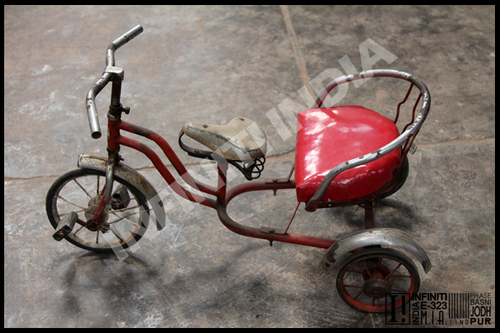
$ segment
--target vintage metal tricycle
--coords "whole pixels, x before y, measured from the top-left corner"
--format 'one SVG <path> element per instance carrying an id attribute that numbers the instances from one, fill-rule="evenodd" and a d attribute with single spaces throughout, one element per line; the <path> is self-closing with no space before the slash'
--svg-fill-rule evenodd
<path id="1" fill-rule="evenodd" d="M 227 171 L 230 164 L 243 173 L 247 180 L 254 180 L 260 176 L 264 166 L 266 151 L 266 136 L 254 121 L 241 117 L 235 118 L 225 125 L 215 125 L 198 122 L 190 122 L 184 125 L 179 135 L 179 144 L 188 155 L 216 161 L 218 173 L 217 185 L 204 184 L 193 178 L 166 141 L 153 131 L 122 120 L 122 113 L 128 114 L 130 110 L 119 103 L 124 70 L 115 65 L 114 51 L 142 32 L 143 28 L 139 25 L 112 42 L 106 51 L 106 65 L 102 76 L 88 92 L 86 104 L 92 138 L 98 139 L 101 134 L 94 97 L 111 81 L 111 102 L 108 114 L 107 158 L 83 154 L 78 157 L 78 168 L 59 177 L 49 189 L 46 199 L 46 211 L 51 224 L 55 228 L 54 239 L 65 239 L 78 247 L 97 252 L 110 252 L 127 248 L 139 241 L 146 231 L 153 211 L 158 230 L 165 226 L 165 211 L 160 197 L 149 181 L 136 171 L 122 163 L 119 152 L 122 145 L 139 151 L 147 156 L 175 193 L 188 200 L 215 209 L 221 222 L 230 230 L 241 235 L 273 241 L 284 242 L 328 249 L 320 265 L 326 270 L 340 262 L 336 285 L 341 298 L 354 308 L 368 312 L 381 312 L 401 307 L 420 287 L 420 274 L 414 262 L 419 262 L 426 273 L 431 267 L 430 259 L 411 236 L 399 230 L 375 227 L 374 209 L 379 199 L 389 196 L 401 188 L 408 175 L 408 152 L 414 148 L 413 141 L 428 114 L 430 106 L 430 95 L 424 83 L 413 75 L 394 70 L 372 70 L 340 77 L 329 83 L 312 108 L 298 114 L 298 128 L 294 167 L 287 177 L 241 184 L 231 189 L 226 188 Z M 251 191 L 274 191 L 294 188 L 298 204 L 305 203 L 305 211 L 312 212 L 319 208 L 359 205 L 365 209 L 365 229 L 346 235 L 337 240 L 289 233 L 290 222 L 284 229 L 267 227 L 256 228 L 242 225 L 234 221 L 227 213 L 227 205 L 238 195 Z M 322 107 L 324 99 L 333 88 L 352 81 L 373 77 L 399 78 L 410 83 L 406 96 L 397 106 L 397 113 L 394 120 L 361 106 Z M 126 131 L 152 140 L 160 147 L 184 182 L 198 191 L 196 193 L 177 182 L 155 152 L 143 143 L 122 135 Z M 411 120 L 400 133 L 396 125 L 401 105 L 406 102 L 413 86 L 419 90 Z M 184 134 L 211 149 L 203 150 L 190 147 L 182 139 Z M 421 109 L 415 118 L 415 112 L 420 101 Z"/>

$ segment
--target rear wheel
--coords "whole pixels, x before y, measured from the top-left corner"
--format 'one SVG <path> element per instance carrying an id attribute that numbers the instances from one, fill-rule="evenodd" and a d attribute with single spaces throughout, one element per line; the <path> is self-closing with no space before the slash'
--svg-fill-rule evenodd
<path id="1" fill-rule="evenodd" d="M 145 233 L 149 220 L 149 211 L 146 199 L 138 189 L 120 177 L 114 176 L 112 198 L 106 208 L 102 218 L 98 225 L 86 226 L 76 223 L 72 231 L 64 238 L 71 243 L 83 249 L 105 253 L 122 248 L 127 248 L 136 243 Z M 46 212 L 52 226 L 56 229 L 60 221 L 72 211 L 77 213 L 80 220 L 86 222 L 96 211 L 100 201 L 102 191 L 105 185 L 105 172 L 97 170 L 85 169 L 77 169 L 61 175 L 53 184 L 46 195 Z"/>
<path id="2" fill-rule="evenodd" d="M 337 289 L 342 299 L 351 306 L 359 310 L 366 312 L 383 312 L 392 308 L 397 309 L 410 300 L 409 296 L 418 292 L 420 284 L 420 277 L 417 269 L 411 260 L 406 256 L 401 253 L 394 250 L 383 248 L 372 248 L 361 250 L 352 255 L 342 266 L 339 271 L 337 278 Z M 386 297 L 390 292 L 392 297 Z"/>

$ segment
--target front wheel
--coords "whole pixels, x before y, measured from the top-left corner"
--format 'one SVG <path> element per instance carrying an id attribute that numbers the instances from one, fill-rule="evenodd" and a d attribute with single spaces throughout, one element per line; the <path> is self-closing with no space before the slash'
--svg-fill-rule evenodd
<path id="1" fill-rule="evenodd" d="M 391 249 L 383 248 L 367 248 L 354 253 L 342 266 L 339 271 L 337 278 L 337 289 L 342 299 L 351 306 L 359 310 L 366 312 L 383 312 L 387 310 L 396 309 L 400 307 L 407 302 L 412 294 L 417 293 L 420 285 L 420 277 L 417 268 L 409 258 L 401 253 Z M 390 293 L 392 297 L 385 297 Z"/>
<path id="2" fill-rule="evenodd" d="M 138 189 L 126 181 L 115 175 L 113 184 L 112 197 L 103 214 L 102 223 L 99 227 L 86 227 L 80 224 L 76 223 L 72 231 L 64 237 L 69 242 L 81 248 L 95 252 L 108 253 L 121 248 L 128 248 L 141 239 L 147 228 L 149 220 L 149 211 L 146 198 Z M 56 229 L 61 219 L 73 211 L 77 213 L 80 220 L 87 221 L 95 212 L 99 204 L 106 177 L 105 172 L 99 170 L 83 169 L 77 169 L 64 174 L 57 179 L 50 188 L 46 197 L 46 212 L 51 225 Z"/>

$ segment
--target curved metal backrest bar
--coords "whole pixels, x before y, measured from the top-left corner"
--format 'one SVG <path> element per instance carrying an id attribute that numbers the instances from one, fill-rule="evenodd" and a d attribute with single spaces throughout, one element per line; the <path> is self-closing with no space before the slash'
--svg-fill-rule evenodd
<path id="1" fill-rule="evenodd" d="M 315 193 L 307 204 L 306 208 L 314 206 L 314 203 L 319 203 L 324 195 L 328 187 L 334 178 L 343 171 L 353 168 L 357 166 L 366 164 L 382 157 L 401 146 L 412 136 L 416 134 L 427 117 L 430 107 L 431 99 L 430 94 L 425 84 L 418 78 L 410 74 L 395 70 L 383 69 L 381 70 L 373 70 L 362 72 L 357 75 L 348 75 L 337 78 L 325 87 L 325 91 L 316 101 L 314 108 L 322 107 L 324 99 L 330 91 L 338 85 L 360 79 L 364 79 L 374 77 L 393 77 L 402 79 L 412 83 L 420 90 L 422 98 L 422 106 L 418 115 L 412 125 L 410 126 L 394 140 L 388 144 L 373 152 L 344 162 L 334 167 L 325 177 Z"/>

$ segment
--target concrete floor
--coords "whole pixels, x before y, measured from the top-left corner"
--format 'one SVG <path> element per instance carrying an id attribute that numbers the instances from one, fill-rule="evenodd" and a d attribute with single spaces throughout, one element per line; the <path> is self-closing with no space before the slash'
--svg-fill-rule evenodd
<path id="1" fill-rule="evenodd" d="M 410 157 L 410 176 L 403 189 L 380 204 L 377 211 L 378 226 L 399 228 L 414 236 L 430 257 L 434 268 L 422 278 L 421 293 L 492 293 L 491 327 L 495 326 L 495 213 L 495 141 L 495 12 L 492 6 L 388 6 L 264 6 L 248 7 L 174 6 L 4 6 L 4 139 L 4 327 L 386 327 L 384 314 L 364 314 L 345 305 L 336 292 L 334 276 L 322 272 L 318 265 L 325 250 L 266 241 L 240 237 L 225 228 L 210 208 L 189 206 L 176 207 L 171 196 L 163 196 L 170 222 L 167 229 L 143 240 L 125 260 L 89 253 L 66 242 L 54 242 L 44 206 L 46 191 L 59 175 L 75 167 L 79 153 L 105 155 L 105 135 L 97 141 L 90 138 L 84 103 L 85 95 L 104 69 L 105 49 L 111 41 L 137 24 L 144 25 L 144 33 L 116 52 L 117 64 L 126 70 L 122 101 L 132 109 L 126 120 L 151 128 L 164 136 L 192 172 L 206 177 L 196 160 L 185 155 L 175 143 L 181 125 L 193 119 L 222 124 L 239 115 L 254 119 L 266 132 L 271 148 L 263 177 L 286 176 L 293 162 L 295 142 L 293 132 L 285 117 L 305 105 L 300 96 L 310 81 L 325 73 L 346 73 L 340 61 L 347 55 L 357 71 L 363 67 L 360 47 L 368 38 L 380 47 L 369 52 L 374 68 L 394 68 L 415 74 L 427 84 L 432 96 L 431 112 L 416 140 L 419 150 Z M 232 204 L 230 214 L 247 224 L 283 227 L 295 207 L 294 191 L 278 191 L 278 195 L 250 194 Z M 363 210 L 356 206 L 308 213 L 299 208 L 292 232 L 334 238 L 363 226 Z M 139 169 L 161 193 L 166 193 L 166 184 L 146 158 L 124 149 L 125 163 Z M 376 93 L 365 83 L 360 88 L 348 87 L 360 105 L 373 103 L 373 109 L 385 111 L 384 99 L 400 101 L 385 90 Z M 110 90 L 106 87 L 97 99 L 101 126 L 105 129 L 105 112 Z M 239 174 L 231 179 L 230 186 L 246 181 Z M 451 322 L 448 326 L 470 326 Z"/>

